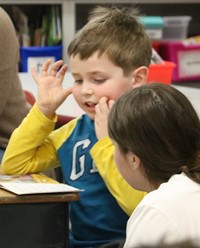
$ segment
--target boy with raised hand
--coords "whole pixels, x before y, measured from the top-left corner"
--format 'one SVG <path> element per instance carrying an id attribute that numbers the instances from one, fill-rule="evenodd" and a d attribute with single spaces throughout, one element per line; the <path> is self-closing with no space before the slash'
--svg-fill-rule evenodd
<path id="1" fill-rule="evenodd" d="M 119 239 L 125 238 L 126 223 L 129 216 L 146 193 L 132 189 L 122 177 L 116 168 L 113 158 L 113 152 L 114 148 L 110 140 L 107 136 L 107 116 L 114 101 L 128 90 L 145 84 L 148 76 L 148 68 L 151 58 L 151 44 L 142 25 L 138 21 L 136 12 L 131 9 L 119 9 L 115 7 L 108 8 L 104 7 L 97 7 L 92 13 L 88 22 L 75 36 L 68 48 L 71 71 L 74 78 L 73 88 L 63 89 L 62 82 L 67 69 L 67 65 L 62 65 L 62 61 L 55 62 L 49 71 L 50 60 L 44 63 L 40 77 L 33 69 L 33 76 L 38 85 L 38 100 L 28 116 L 14 133 L 5 154 L 2 167 L 5 173 L 16 174 L 36 173 L 61 165 L 64 181 L 72 186 L 86 190 L 80 193 L 80 201 L 72 203 L 70 209 L 71 230 L 70 239 L 70 247 L 95 247 Z M 71 92 L 79 105 L 86 114 L 74 120 L 57 130 L 53 131 L 56 120 L 56 110 Z"/>

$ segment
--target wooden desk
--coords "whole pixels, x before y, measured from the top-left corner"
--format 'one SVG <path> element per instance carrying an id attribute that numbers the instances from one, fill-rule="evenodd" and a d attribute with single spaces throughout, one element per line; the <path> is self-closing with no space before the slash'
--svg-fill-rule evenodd
<path id="1" fill-rule="evenodd" d="M 19 196 L 0 189 L 0 248 L 54 248 L 52 247 L 60 248 L 68 248 L 68 242 L 69 220 L 68 214 L 69 208 L 69 203 L 75 201 L 79 200 L 79 193 L 73 193 L 43 194 Z"/>

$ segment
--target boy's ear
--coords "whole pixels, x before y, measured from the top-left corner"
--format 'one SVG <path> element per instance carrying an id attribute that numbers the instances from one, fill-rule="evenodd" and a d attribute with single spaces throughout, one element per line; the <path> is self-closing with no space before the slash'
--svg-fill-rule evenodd
<path id="1" fill-rule="evenodd" d="M 133 88 L 141 86 L 145 84 L 146 84 L 148 77 L 149 69 L 145 66 L 141 66 L 134 70 L 133 75 Z"/>

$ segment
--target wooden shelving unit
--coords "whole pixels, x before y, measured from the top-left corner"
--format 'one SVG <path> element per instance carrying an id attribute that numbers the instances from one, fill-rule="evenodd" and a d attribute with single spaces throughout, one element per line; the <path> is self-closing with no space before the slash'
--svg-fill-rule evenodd
<path id="1" fill-rule="evenodd" d="M 106 0 L 0 0 L 0 6 L 4 4 L 8 5 L 9 4 L 13 4 L 18 5 L 22 4 L 33 5 L 38 5 L 45 4 L 49 5 L 54 4 L 61 4 L 62 12 L 62 23 L 63 37 L 62 41 L 63 49 L 63 58 L 66 63 L 68 61 L 67 54 L 67 48 L 69 43 L 74 35 L 76 31 L 76 7 L 80 4 L 106 4 L 109 2 Z M 181 11 L 181 6 L 185 4 L 186 5 L 188 4 L 188 7 L 191 7 L 192 4 L 199 4 L 200 7 L 200 0 L 189 0 L 189 4 L 187 0 L 137 0 L 134 2 L 130 0 L 124 0 L 123 4 L 136 4 L 140 5 L 144 4 L 144 6 L 147 5 L 155 6 L 156 10 L 158 6 L 162 9 L 162 4 L 165 5 L 175 4 L 176 6 L 179 5 Z M 117 4 L 121 4 L 123 2 L 122 1 L 115 0 L 113 3 Z M 159 13 L 156 14 L 159 15 Z M 164 10 L 164 5 L 163 8 Z M 177 10 L 178 11 L 179 7 Z"/>

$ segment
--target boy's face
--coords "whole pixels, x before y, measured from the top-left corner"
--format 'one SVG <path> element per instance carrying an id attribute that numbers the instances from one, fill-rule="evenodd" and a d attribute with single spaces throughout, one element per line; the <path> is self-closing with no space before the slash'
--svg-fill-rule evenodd
<path id="1" fill-rule="evenodd" d="M 134 77 L 132 72 L 129 76 L 124 76 L 122 68 L 115 65 L 109 60 L 106 54 L 102 54 L 99 58 L 97 52 L 90 57 L 86 60 L 81 60 L 79 55 L 73 56 L 70 57 L 70 63 L 72 75 L 74 78 L 73 94 L 75 99 L 79 105 L 90 118 L 94 120 L 95 112 L 95 107 L 99 102 L 102 97 L 107 97 L 109 101 L 111 99 L 115 100 L 119 98 L 123 93 L 133 87 Z"/>

